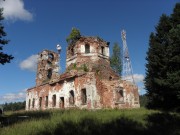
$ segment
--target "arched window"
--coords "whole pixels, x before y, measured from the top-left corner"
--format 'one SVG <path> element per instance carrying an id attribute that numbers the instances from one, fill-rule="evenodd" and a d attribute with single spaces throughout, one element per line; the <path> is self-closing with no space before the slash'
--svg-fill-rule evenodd
<path id="1" fill-rule="evenodd" d="M 116 90 L 116 102 L 123 102 L 123 88 L 118 88 L 120 89 Z"/>
<path id="2" fill-rule="evenodd" d="M 39 106 L 41 109 L 42 105 L 42 97 L 40 97 L 39 100 Z"/>
<path id="3" fill-rule="evenodd" d="M 35 98 L 33 98 L 32 104 L 32 108 L 34 108 L 35 104 Z"/>
<path id="4" fill-rule="evenodd" d="M 62 108 L 63 110 L 64 106 L 64 97 L 60 97 L 60 108 Z"/>
<path id="5" fill-rule="evenodd" d="M 90 53 L 90 45 L 89 44 L 85 44 L 85 53 Z"/>
<path id="6" fill-rule="evenodd" d="M 52 100 L 53 101 L 52 106 L 55 107 L 56 105 L 56 95 L 53 95 Z"/>
<path id="7" fill-rule="evenodd" d="M 103 56 L 104 54 L 104 49 L 105 49 L 102 45 L 101 48 L 101 52 Z"/>
<path id="8" fill-rule="evenodd" d="M 74 105 L 74 91 L 72 89 L 69 93 L 69 103 L 70 105 Z"/>
<path id="9" fill-rule="evenodd" d="M 47 75 L 48 78 L 51 79 L 52 73 L 52 69 L 49 69 Z"/>
<path id="10" fill-rule="evenodd" d="M 82 105 L 83 104 L 87 104 L 87 100 L 86 89 L 82 89 L 81 92 Z"/>
<path id="11" fill-rule="evenodd" d="M 31 103 L 31 99 L 29 99 L 28 109 L 29 108 L 30 110 Z"/>
<path id="12" fill-rule="evenodd" d="M 48 107 L 48 96 L 46 96 L 46 100 L 45 103 L 46 101 L 45 106 Z"/>
<path id="13" fill-rule="evenodd" d="M 51 53 L 49 53 L 48 56 L 49 60 L 53 60 L 54 59 L 54 55 Z"/>

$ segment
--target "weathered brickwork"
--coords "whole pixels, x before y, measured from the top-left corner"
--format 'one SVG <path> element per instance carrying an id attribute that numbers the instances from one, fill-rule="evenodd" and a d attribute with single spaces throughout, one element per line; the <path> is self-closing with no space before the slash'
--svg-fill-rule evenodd
<path id="1" fill-rule="evenodd" d="M 75 44 L 67 46 L 66 70 L 61 76 L 58 72 L 59 66 L 59 54 L 52 51 L 46 50 L 39 54 L 36 81 L 36 86 L 27 90 L 26 101 L 26 110 L 41 110 L 57 108 L 61 109 L 68 108 L 85 108 L 89 109 L 112 108 L 139 108 L 139 99 L 138 88 L 130 82 L 122 81 L 118 75 L 110 68 L 109 55 L 109 43 L 106 42 L 99 38 L 93 37 L 81 37 Z"/>

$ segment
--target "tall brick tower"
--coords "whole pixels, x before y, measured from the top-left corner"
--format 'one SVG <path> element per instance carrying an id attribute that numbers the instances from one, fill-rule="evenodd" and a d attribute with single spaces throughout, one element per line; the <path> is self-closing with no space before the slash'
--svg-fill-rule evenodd
<path id="1" fill-rule="evenodd" d="M 49 50 L 45 50 L 40 53 L 39 54 L 37 70 L 36 81 L 36 86 L 38 86 L 48 82 L 57 80 L 59 76 L 59 54 L 55 52 Z"/>

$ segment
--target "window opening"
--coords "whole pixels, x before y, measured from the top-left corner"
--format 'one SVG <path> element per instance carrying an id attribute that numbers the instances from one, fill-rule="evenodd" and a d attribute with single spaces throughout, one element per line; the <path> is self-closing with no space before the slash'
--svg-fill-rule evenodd
<path id="1" fill-rule="evenodd" d="M 90 53 L 90 46 L 91 45 L 87 44 L 85 46 L 85 53 Z"/>
<path id="2" fill-rule="evenodd" d="M 74 91 L 72 90 L 68 93 L 70 94 L 69 98 L 69 102 L 71 106 L 72 105 L 74 104 Z"/>
<path id="3" fill-rule="evenodd" d="M 32 99 L 29 99 L 29 103 L 28 107 L 30 110 L 31 100 Z"/>
<path id="4" fill-rule="evenodd" d="M 46 101 L 45 106 L 48 107 L 48 96 L 46 96 Z"/>
<path id="5" fill-rule="evenodd" d="M 101 52 L 103 56 L 104 54 L 104 48 L 105 47 L 101 46 Z"/>
<path id="6" fill-rule="evenodd" d="M 111 75 L 109 78 L 110 81 L 114 79 L 113 78 Z"/>
<path id="7" fill-rule="evenodd" d="M 60 108 L 64 108 L 64 97 L 60 97 Z"/>
<path id="8" fill-rule="evenodd" d="M 33 98 L 32 105 L 33 109 L 35 105 L 35 99 Z"/>
<path id="9" fill-rule="evenodd" d="M 56 105 L 56 95 L 53 95 L 52 99 L 53 97 L 53 107 L 57 106 Z"/>
<path id="10" fill-rule="evenodd" d="M 81 99 L 82 97 L 82 104 L 87 104 L 87 100 L 86 89 L 82 89 L 81 93 L 82 93 L 81 97 L 82 95 Z"/>
<path id="11" fill-rule="evenodd" d="M 48 72 L 47 76 L 49 80 L 50 78 L 51 80 L 52 73 L 52 69 L 49 69 Z"/>
<path id="12" fill-rule="evenodd" d="M 53 61 L 52 60 L 54 59 L 54 55 L 51 53 L 49 53 L 48 56 L 49 60 Z"/>
<path id="13" fill-rule="evenodd" d="M 121 88 L 117 90 L 116 93 L 116 101 L 119 102 L 123 102 L 123 89 Z"/>
<path id="14" fill-rule="evenodd" d="M 39 106 L 41 109 L 42 105 L 42 97 L 40 97 L 39 100 Z"/>

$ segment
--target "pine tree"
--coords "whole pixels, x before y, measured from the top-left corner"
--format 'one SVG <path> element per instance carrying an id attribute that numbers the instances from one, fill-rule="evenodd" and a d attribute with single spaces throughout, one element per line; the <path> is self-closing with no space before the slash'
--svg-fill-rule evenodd
<path id="1" fill-rule="evenodd" d="M 146 61 L 147 59 L 146 69 L 145 86 L 147 90 L 148 104 L 148 108 L 167 110 L 178 110 L 180 106 L 180 3 L 177 3 L 174 9 L 173 15 L 169 16 L 163 14 L 160 18 L 160 20 L 156 28 L 156 32 L 155 33 L 151 33 L 149 43 L 149 48 L 147 54 Z"/>
<path id="2" fill-rule="evenodd" d="M 9 40 L 3 39 L 3 37 L 7 35 L 6 34 L 4 31 L 4 27 L 2 23 L 3 19 L 4 20 L 3 14 L 3 10 L 4 9 L 0 8 L 0 64 L 1 64 L 5 65 L 3 64 L 8 63 L 13 59 L 12 55 L 8 55 L 8 54 L 2 52 L 3 48 L 7 43 L 8 45 Z"/>
<path id="3" fill-rule="evenodd" d="M 111 57 L 110 58 L 110 64 L 112 69 L 121 76 L 122 71 L 122 67 L 121 54 L 120 47 L 118 43 L 114 43 L 113 49 L 113 53 Z"/>

